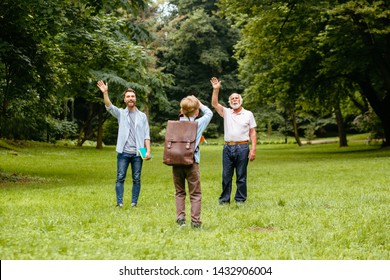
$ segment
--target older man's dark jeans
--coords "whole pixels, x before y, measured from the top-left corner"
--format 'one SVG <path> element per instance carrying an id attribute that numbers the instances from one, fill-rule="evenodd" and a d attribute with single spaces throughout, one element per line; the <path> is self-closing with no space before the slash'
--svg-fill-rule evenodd
<path id="1" fill-rule="evenodd" d="M 249 145 L 245 144 L 229 145 L 225 144 L 223 150 L 223 163 L 222 186 L 222 192 L 219 201 L 221 204 L 226 203 L 230 203 L 230 199 L 232 190 L 232 180 L 235 169 L 236 171 L 236 181 L 237 189 L 234 198 L 236 202 L 244 202 L 247 197 L 247 168 L 249 160 L 248 158 L 249 154 Z"/>

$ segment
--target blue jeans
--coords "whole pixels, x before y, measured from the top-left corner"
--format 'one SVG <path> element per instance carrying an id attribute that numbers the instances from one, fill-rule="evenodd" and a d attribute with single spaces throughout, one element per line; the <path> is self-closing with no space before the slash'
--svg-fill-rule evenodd
<path id="1" fill-rule="evenodd" d="M 117 204 L 123 204 L 124 184 L 129 164 L 131 164 L 133 185 L 132 188 L 132 203 L 137 203 L 141 187 L 141 178 L 142 164 L 143 162 L 141 156 L 137 156 L 136 154 L 118 153 L 117 158 L 117 166 L 116 189 L 116 196 Z"/>
<path id="2" fill-rule="evenodd" d="M 249 154 L 249 144 L 229 145 L 225 144 L 223 150 L 223 163 L 222 186 L 222 192 L 219 199 L 220 203 L 230 203 L 230 199 L 232 188 L 232 180 L 235 169 L 236 171 L 236 181 L 237 189 L 235 195 L 235 201 L 240 202 L 244 202 L 247 197 L 247 168 L 249 160 L 248 158 Z"/>

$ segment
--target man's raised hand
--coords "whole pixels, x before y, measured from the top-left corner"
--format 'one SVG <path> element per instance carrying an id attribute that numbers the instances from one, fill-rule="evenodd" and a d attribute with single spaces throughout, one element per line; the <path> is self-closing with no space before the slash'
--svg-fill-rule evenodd
<path id="1" fill-rule="evenodd" d="M 212 85 L 213 89 L 220 89 L 221 85 L 221 81 L 219 81 L 216 77 L 212 77 L 210 80 L 210 81 Z"/>
<path id="2" fill-rule="evenodd" d="M 100 79 L 97 83 L 97 85 L 103 94 L 104 93 L 108 93 L 108 83 L 105 83 L 101 80 Z"/>

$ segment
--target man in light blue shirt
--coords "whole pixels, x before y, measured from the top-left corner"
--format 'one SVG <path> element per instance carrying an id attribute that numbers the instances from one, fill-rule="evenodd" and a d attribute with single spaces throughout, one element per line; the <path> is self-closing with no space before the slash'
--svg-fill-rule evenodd
<path id="1" fill-rule="evenodd" d="M 129 88 L 123 93 L 124 101 L 126 108 L 119 108 L 112 104 L 108 96 L 108 84 L 102 81 L 98 81 L 97 85 L 102 92 L 103 93 L 104 101 L 107 111 L 111 113 L 114 117 L 118 119 L 118 135 L 116 147 L 117 155 L 117 166 L 116 187 L 115 185 L 117 206 L 121 208 L 123 207 L 124 184 L 129 164 L 131 164 L 133 185 L 132 188 L 132 201 L 131 205 L 134 207 L 137 205 L 141 187 L 141 173 L 143 160 L 139 152 L 139 148 L 146 148 L 147 152 L 145 157 L 146 161 L 150 159 L 150 136 L 148 120 L 145 114 L 137 109 L 136 104 L 136 94 L 134 90 Z"/>

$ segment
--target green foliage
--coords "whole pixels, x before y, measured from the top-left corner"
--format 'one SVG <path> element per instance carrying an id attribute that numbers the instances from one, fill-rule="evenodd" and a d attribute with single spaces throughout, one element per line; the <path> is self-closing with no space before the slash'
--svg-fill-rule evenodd
<path id="1" fill-rule="evenodd" d="M 111 117 L 104 123 L 103 128 L 104 132 L 103 137 L 103 142 L 107 145 L 116 145 L 118 132 L 118 122 L 116 118 Z"/>
<path id="2" fill-rule="evenodd" d="M 214 11 L 216 10 L 216 0 L 170 0 L 169 2 L 177 7 L 179 14 L 187 14 L 197 9 L 202 9 L 206 11 L 210 14 Z"/>
<path id="3" fill-rule="evenodd" d="M 76 123 L 72 121 L 60 121 L 57 119 L 52 118 L 47 116 L 46 120 L 47 124 L 47 130 L 48 138 L 52 140 L 66 139 L 70 137 L 71 135 L 73 139 L 74 137 L 77 133 L 78 128 Z"/>
<path id="4" fill-rule="evenodd" d="M 163 130 L 160 125 L 152 125 L 154 124 L 150 125 L 150 132 L 151 140 L 153 144 L 162 143 L 164 143 L 165 137 L 165 127 Z"/>
<path id="5" fill-rule="evenodd" d="M 390 114 L 384 109 L 390 107 L 389 88 L 389 31 L 388 24 L 390 16 L 388 3 L 384 1 L 286 1 L 222 0 L 217 4 L 221 9 L 220 14 L 234 22 L 236 27 L 240 29 L 241 37 L 236 46 L 236 57 L 239 64 L 239 76 L 245 87 L 245 93 L 253 102 L 272 103 L 278 102 L 293 111 L 304 103 L 318 99 L 326 106 L 332 106 L 346 99 L 348 95 L 357 90 L 366 98 L 381 121 L 386 137 L 390 138 Z M 307 103 L 311 106 L 316 103 Z"/>
<path id="6" fill-rule="evenodd" d="M 213 123 L 210 123 L 207 128 L 204 132 L 203 135 L 206 139 L 207 142 L 207 138 L 218 138 L 219 134 L 218 127 L 218 125 Z"/>
<path id="7" fill-rule="evenodd" d="M 383 139 L 384 135 L 382 127 L 380 121 L 377 116 L 372 110 L 370 107 L 369 111 L 359 115 L 353 120 L 352 124 L 356 127 L 358 131 L 370 132 L 370 138 L 375 139 Z"/>
<path id="8" fill-rule="evenodd" d="M 152 38 L 148 30 L 150 24 L 134 16 L 146 12 L 147 2 L 143 0 L 131 1 L 93 1 L 53 0 L 51 1 L 18 1 L 14 3 L 2 1 L 0 5 L 0 18 L 1 24 L 0 43 L 0 136 L 24 139 L 42 139 L 41 134 L 51 134 L 51 130 L 45 132 L 48 118 L 59 123 L 70 118 L 68 108 L 61 108 L 64 101 L 71 99 L 78 101 L 83 100 L 92 104 L 90 113 L 97 116 L 96 126 L 89 127 L 92 122 L 81 119 L 71 120 L 78 123 L 80 134 L 88 129 L 96 130 L 104 121 L 97 105 L 102 103 L 101 95 L 97 93 L 96 80 L 101 79 L 108 80 L 113 93 L 121 93 L 125 87 L 131 86 L 137 90 L 139 104 L 148 111 L 151 106 L 149 96 L 153 91 L 157 98 L 156 102 L 164 99 L 163 87 L 170 82 L 170 78 L 155 67 L 153 54 L 143 44 Z M 85 112 L 72 112 L 72 116 L 81 115 Z M 82 107 L 77 104 L 72 110 Z M 94 135 L 93 131 L 88 135 Z M 33 107 L 39 105 L 38 109 Z"/>
<path id="9" fill-rule="evenodd" d="M 357 115 L 370 115 L 368 102 L 380 121 L 382 128 L 370 127 L 374 122 L 365 122 L 369 126 L 362 126 L 368 131 L 379 131 L 388 139 L 390 134 L 389 61 L 389 4 L 385 1 L 322 1 L 194 0 L 172 0 L 164 7 L 171 7 L 163 14 L 159 14 L 158 3 L 144 0 L 88 0 L 14 1 L 4 0 L 0 4 L 0 136 L 8 138 L 46 140 L 53 134 L 60 138 L 59 130 L 71 135 L 68 121 L 77 122 L 80 138 L 94 139 L 107 117 L 101 110 L 102 99 L 95 80 L 102 79 L 110 83 L 110 96 L 116 105 L 123 105 L 120 96 L 126 86 L 136 88 L 138 105 L 155 125 L 163 127 L 166 120 L 177 118 L 179 99 L 193 93 L 208 106 L 211 92 L 209 78 L 216 75 L 223 81 L 220 99 L 223 105 L 231 92 L 244 92 L 245 106 L 254 110 L 267 107 L 277 112 L 262 114 L 257 112 L 258 121 L 264 128 L 291 131 L 285 126 L 297 117 L 299 132 L 307 125 L 315 130 L 310 119 L 326 119 L 336 107 L 346 119 L 348 126 Z M 221 119 L 214 118 L 212 123 L 218 127 L 210 132 L 210 136 L 222 132 Z M 75 101 L 74 109 L 62 105 L 70 99 Z M 153 133 L 157 138 L 163 129 L 153 128 Z M 87 109 L 90 118 L 77 118 L 86 114 Z M 57 132 L 50 131 L 56 127 Z"/>
<path id="10" fill-rule="evenodd" d="M 209 104 L 211 97 L 210 95 L 212 90 L 209 81 L 212 76 L 217 76 L 223 80 L 223 94 L 229 94 L 234 91 L 238 91 L 242 90 L 237 78 L 236 73 L 237 66 L 236 61 L 232 58 L 233 50 L 233 46 L 236 42 L 238 38 L 238 33 L 236 29 L 232 28 L 226 20 L 217 17 L 212 13 L 216 8 L 215 1 L 211 0 L 203 1 L 175 1 L 169 2 L 177 5 L 177 13 L 173 13 L 169 22 L 160 27 L 160 37 L 162 43 L 158 55 L 160 57 L 159 64 L 164 68 L 164 72 L 173 75 L 174 79 L 174 84 L 166 89 L 167 95 L 169 100 L 179 101 L 184 97 L 188 95 L 195 95 L 205 104 Z M 176 115 L 170 115 L 168 110 L 168 118 L 172 118 Z"/>
<path id="11" fill-rule="evenodd" d="M 162 164 L 163 147 L 151 147 L 154 158 L 143 165 L 142 188 L 138 207 L 130 208 L 131 182 L 130 177 L 125 184 L 125 205 L 123 209 L 115 209 L 115 194 L 116 154 L 113 146 L 98 151 L 92 147 L 77 148 L 25 142 L 19 145 L 17 155 L 0 148 L 0 181 L 3 173 L 5 178 L 0 184 L 0 215 L 2 229 L 0 233 L 0 256 L 2 260 L 28 260 L 32 259 L 57 260 L 236 260 L 389 260 L 389 226 L 388 221 L 389 205 L 390 151 L 375 145 L 370 146 L 363 143 L 353 143 L 348 147 L 340 149 L 335 144 L 298 146 L 294 145 L 258 145 L 257 159 L 248 165 L 248 201 L 242 206 L 235 205 L 221 206 L 217 202 L 221 189 L 221 155 L 222 145 L 201 145 L 202 216 L 203 226 L 201 230 L 194 230 L 189 227 L 181 228 L 175 224 L 175 202 L 171 168 Z M 187 212 L 191 208 L 187 200 Z"/>
<path id="12" fill-rule="evenodd" d="M 37 139 L 44 117 L 37 116 L 38 112 L 43 115 L 51 111 L 56 111 L 53 99 L 49 97 L 49 93 L 58 86 L 59 81 L 58 76 L 60 70 L 51 66 L 53 61 L 51 55 L 55 53 L 56 46 L 47 47 L 47 40 L 57 32 L 61 24 L 63 8 L 60 4 L 52 1 L 44 5 L 36 1 L 19 1 L 15 2 L 9 1 L 2 1 L 0 5 L 0 22 L 1 27 L 0 38 L 1 42 L 0 47 L 0 135 L 7 137 L 12 137 L 16 138 L 29 136 L 33 139 Z M 19 112 L 23 105 L 27 105 L 23 112 Z M 31 108 L 39 104 L 39 108 Z M 65 6 L 68 1 L 63 1 Z M 23 124 L 27 129 L 22 128 Z M 28 118 L 23 117 L 28 114 Z"/>

